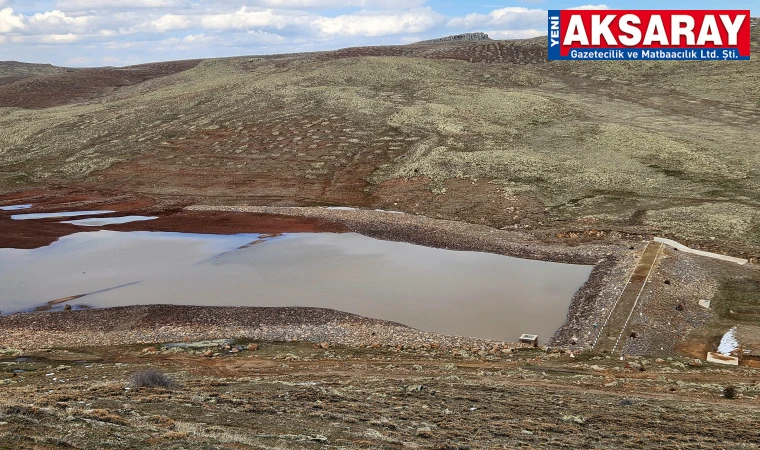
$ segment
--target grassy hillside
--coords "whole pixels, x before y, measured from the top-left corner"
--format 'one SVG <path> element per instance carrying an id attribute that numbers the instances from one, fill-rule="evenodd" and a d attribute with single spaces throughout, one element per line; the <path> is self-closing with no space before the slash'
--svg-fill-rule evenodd
<path id="1" fill-rule="evenodd" d="M 34 80 L 54 83 L 58 106 L 44 108 L 23 102 L 0 108 L 0 187 L 7 190 L 30 185 L 62 184 L 162 196 L 185 196 L 223 203 L 276 204 L 327 204 L 384 208 L 552 234 L 577 227 L 666 234 L 757 255 L 760 244 L 760 89 L 757 59 L 749 62 L 546 62 L 545 38 L 519 41 L 440 42 L 405 46 L 356 48 L 322 53 L 208 60 L 163 73 L 157 78 L 66 97 L 66 88 L 86 81 L 86 75 L 60 82 L 65 73 L 44 74 Z"/>

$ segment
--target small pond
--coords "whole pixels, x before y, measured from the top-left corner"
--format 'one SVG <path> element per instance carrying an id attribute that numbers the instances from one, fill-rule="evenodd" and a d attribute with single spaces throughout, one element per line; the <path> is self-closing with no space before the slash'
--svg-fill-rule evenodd
<path id="1" fill-rule="evenodd" d="M 4 313 L 32 309 L 61 298 L 77 297 L 68 303 L 101 307 L 140 304 L 171 304 L 237 306 L 299 306 L 324 307 L 397 322 L 428 331 L 513 341 L 522 333 L 538 334 L 543 343 L 563 323 L 573 294 L 587 280 L 592 267 L 520 259 L 485 253 L 444 250 L 410 244 L 379 240 L 353 233 L 308 233 L 274 236 L 254 234 L 209 235 L 162 232 L 120 232 L 100 231 L 71 234 L 46 247 L 31 250 L 0 248 L 0 310 Z"/>
<path id="2" fill-rule="evenodd" d="M 38 219 L 57 218 L 72 217 L 107 214 L 115 212 L 110 210 L 97 210 L 95 211 L 80 211 L 62 212 L 40 213 L 29 213 L 12 215 L 11 220 L 31 220 Z"/>
<path id="3" fill-rule="evenodd" d="M 67 221 L 63 221 L 62 223 L 72 224 L 82 226 L 102 227 L 108 225 L 129 223 L 132 222 L 153 220 L 159 218 L 156 216 L 123 216 L 119 217 L 113 217 L 103 218 L 99 217 L 93 218 L 78 219 Z"/>
<path id="4" fill-rule="evenodd" d="M 0 206 L 0 211 L 12 211 L 23 210 L 28 209 L 32 207 L 32 204 L 23 204 L 21 205 L 16 205 Z"/>

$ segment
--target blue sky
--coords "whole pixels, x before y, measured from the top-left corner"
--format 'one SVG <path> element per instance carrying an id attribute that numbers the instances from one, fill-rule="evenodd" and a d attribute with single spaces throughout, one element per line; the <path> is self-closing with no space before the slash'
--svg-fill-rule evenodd
<path id="1" fill-rule="evenodd" d="M 119 66 L 154 61 L 207 57 L 312 51 L 362 45 L 403 44 L 429 38 L 472 31 L 483 31 L 498 39 L 531 37 L 545 34 L 546 10 L 579 7 L 619 9 L 750 9 L 754 6 L 753 16 L 760 14 L 757 1 L 653 0 L 515 0 L 511 1 L 397 0 L 0 0 L 0 60 L 14 60 L 72 66 Z"/>

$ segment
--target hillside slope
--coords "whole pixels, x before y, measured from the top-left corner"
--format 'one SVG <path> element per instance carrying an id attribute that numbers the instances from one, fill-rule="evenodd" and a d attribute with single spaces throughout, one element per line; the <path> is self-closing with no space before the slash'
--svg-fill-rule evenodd
<path id="1" fill-rule="evenodd" d="M 39 75 L 0 85 L 0 186 L 3 190 L 58 185 L 210 203 L 293 205 L 343 205 L 397 210 L 535 232 L 541 239 L 561 239 L 591 231 L 663 234 L 701 246 L 748 256 L 760 255 L 760 110 L 757 62 L 546 62 L 546 38 L 510 41 L 455 41 L 398 46 L 349 48 L 330 52 L 221 59 L 122 69 L 90 69 Z M 757 32 L 753 33 L 753 52 L 758 52 Z"/>

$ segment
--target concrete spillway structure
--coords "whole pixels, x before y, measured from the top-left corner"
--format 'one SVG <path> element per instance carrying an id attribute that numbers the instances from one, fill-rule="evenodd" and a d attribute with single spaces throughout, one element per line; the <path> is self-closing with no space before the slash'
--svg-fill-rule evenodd
<path id="1" fill-rule="evenodd" d="M 669 239 L 659 237 L 655 237 L 653 241 L 665 244 L 681 251 L 720 260 L 731 262 L 742 265 L 749 263 L 747 259 L 738 258 L 705 251 L 701 250 L 693 249 L 677 242 Z"/>

